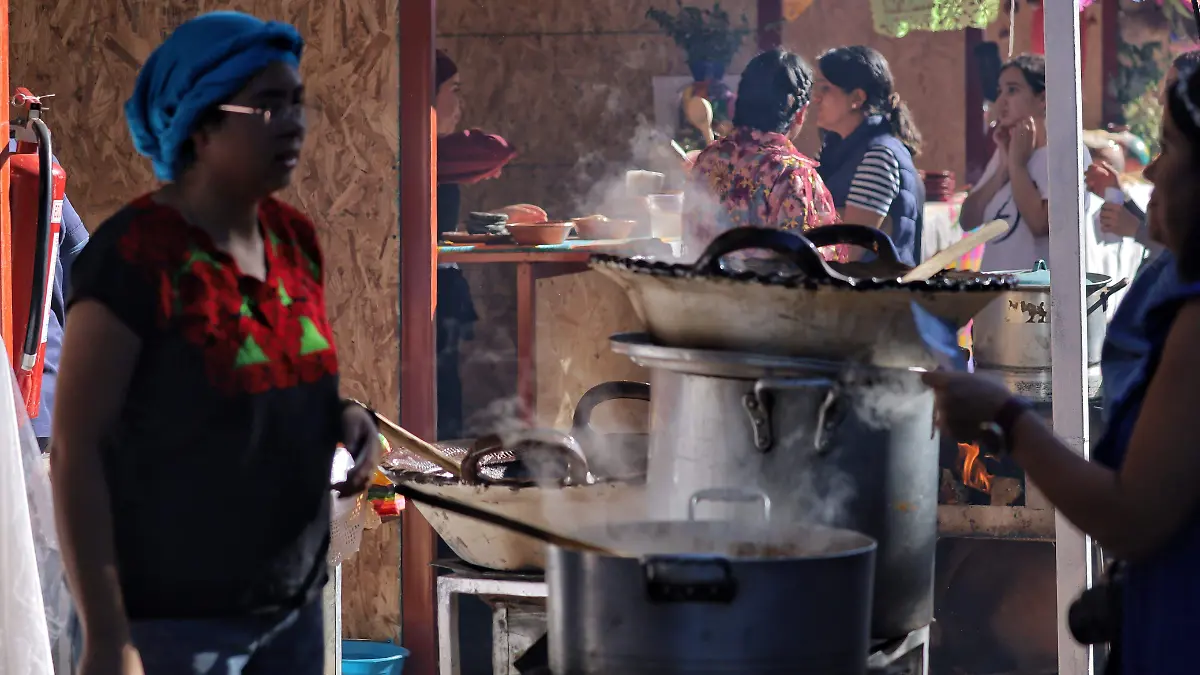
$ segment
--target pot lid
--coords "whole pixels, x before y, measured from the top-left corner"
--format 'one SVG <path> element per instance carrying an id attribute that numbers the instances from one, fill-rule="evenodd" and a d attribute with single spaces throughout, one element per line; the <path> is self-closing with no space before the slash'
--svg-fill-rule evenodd
<path id="1" fill-rule="evenodd" d="M 1039 260 L 1031 270 L 998 272 L 997 274 L 1010 275 L 1016 279 L 1017 288 L 1031 288 L 1036 287 L 1049 289 L 1051 284 L 1048 266 L 1046 260 Z M 1086 273 L 1087 287 L 1089 293 L 1110 283 L 1111 277 L 1102 274 Z"/>
<path id="2" fill-rule="evenodd" d="M 1018 287 L 1025 286 L 1050 286 L 1050 275 L 1047 264 L 1045 260 L 1038 260 L 1033 269 L 1026 271 L 1011 272 L 1016 279 Z"/>

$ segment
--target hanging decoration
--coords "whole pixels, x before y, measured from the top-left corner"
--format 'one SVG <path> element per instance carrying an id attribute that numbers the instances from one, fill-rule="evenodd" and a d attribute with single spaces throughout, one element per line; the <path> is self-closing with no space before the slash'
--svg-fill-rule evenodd
<path id="1" fill-rule="evenodd" d="M 1200 37 L 1200 32 L 1197 31 L 1197 24 L 1196 11 L 1191 0 L 1142 0 L 1146 2 L 1155 2 L 1161 9 L 1169 24 L 1174 39 L 1194 40 Z"/>
<path id="2" fill-rule="evenodd" d="M 783 16 L 786 21 L 794 21 L 812 6 L 814 0 L 783 0 Z"/>
<path id="3" fill-rule="evenodd" d="M 912 31 L 954 31 L 970 28 L 984 29 L 1000 16 L 1001 0 L 871 0 L 871 8 L 876 32 L 891 37 L 903 37 Z"/>

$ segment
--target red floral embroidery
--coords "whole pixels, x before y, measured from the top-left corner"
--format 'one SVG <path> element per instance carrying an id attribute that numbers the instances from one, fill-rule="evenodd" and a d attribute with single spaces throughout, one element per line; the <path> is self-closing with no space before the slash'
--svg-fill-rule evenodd
<path id="1" fill-rule="evenodd" d="M 216 388 L 228 394 L 255 393 L 315 382 L 338 371 L 332 331 L 325 314 L 319 248 L 311 222 L 292 208 L 273 199 L 265 200 L 259 211 L 266 241 L 268 277 L 263 283 L 239 277 L 234 261 L 215 247 L 206 233 L 189 225 L 177 212 L 145 196 L 133 203 L 137 212 L 117 246 L 123 258 L 144 270 L 155 287 L 160 329 L 179 331 L 187 341 L 202 350 L 209 379 Z M 303 353 L 306 322 L 316 331 L 308 341 L 326 347 Z"/>

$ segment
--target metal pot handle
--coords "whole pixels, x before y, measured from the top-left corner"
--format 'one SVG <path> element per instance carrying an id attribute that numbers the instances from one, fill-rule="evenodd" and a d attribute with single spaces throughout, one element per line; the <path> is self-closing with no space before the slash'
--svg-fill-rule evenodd
<path id="1" fill-rule="evenodd" d="M 581 396 L 573 414 L 571 435 L 576 436 L 593 433 L 590 425 L 592 412 L 599 405 L 613 400 L 626 399 L 649 401 L 651 392 L 649 383 L 630 381 L 610 381 L 595 385 Z"/>
<path id="2" fill-rule="evenodd" d="M 684 556 L 647 556 L 641 562 L 648 599 L 653 603 L 689 602 L 718 603 L 729 604 L 737 597 L 737 585 L 729 559 L 715 556 L 688 555 Z"/>
<path id="3" fill-rule="evenodd" d="M 688 510 L 688 521 L 694 521 L 696 508 L 702 502 L 745 503 L 762 503 L 764 521 L 770 522 L 771 508 L 771 502 L 769 497 L 761 491 L 737 487 L 718 487 L 702 489 L 692 494 L 689 499 Z"/>
<path id="4" fill-rule="evenodd" d="M 703 274 L 714 274 L 720 271 L 720 260 L 728 254 L 747 249 L 764 249 L 772 251 L 798 267 L 806 276 L 819 279 L 834 279 L 852 283 L 850 278 L 831 269 L 825 262 L 817 248 L 804 236 L 788 231 L 767 228 L 749 227 L 737 227 L 721 234 L 712 241 L 692 266 L 693 271 Z"/>
<path id="5" fill-rule="evenodd" d="M 893 240 L 885 233 L 877 228 L 863 225 L 845 224 L 839 224 L 813 228 L 806 231 L 803 236 L 817 248 L 838 245 L 847 245 L 861 247 L 875 254 L 880 261 L 908 267 L 899 258 Z"/>
<path id="6" fill-rule="evenodd" d="M 823 455 L 829 447 L 829 438 L 834 427 L 840 422 L 839 405 L 841 398 L 841 389 L 835 381 L 825 378 L 764 378 L 756 381 L 753 392 L 745 394 L 743 398 L 743 405 L 751 421 L 756 447 L 763 452 L 769 451 L 774 444 L 771 416 L 772 391 L 822 388 L 826 390 L 826 395 L 819 408 L 813 436 L 813 448 Z"/>
<path id="7" fill-rule="evenodd" d="M 1124 288 L 1129 284 L 1129 278 L 1123 278 L 1109 285 L 1098 293 L 1099 299 L 1088 308 L 1087 312 L 1088 316 L 1103 306 L 1107 309 L 1107 302 L 1112 295 Z"/>
<path id="8" fill-rule="evenodd" d="M 462 481 L 469 485 L 504 485 L 525 482 L 508 479 L 493 480 L 480 471 L 484 458 L 507 449 L 518 457 L 535 446 L 539 449 L 547 449 L 562 455 L 567 466 L 567 477 L 563 485 L 573 485 L 590 484 L 592 480 L 586 458 L 579 444 L 572 436 L 555 430 L 543 429 L 530 429 L 517 432 L 506 445 L 498 435 L 493 434 L 478 439 L 475 446 L 461 460 Z"/>

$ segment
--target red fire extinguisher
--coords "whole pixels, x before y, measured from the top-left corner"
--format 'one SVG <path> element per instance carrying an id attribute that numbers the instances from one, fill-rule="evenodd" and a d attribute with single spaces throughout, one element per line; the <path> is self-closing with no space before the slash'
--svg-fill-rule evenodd
<path id="1" fill-rule="evenodd" d="M 12 135 L 16 140 L 16 150 L 11 154 L 10 203 L 12 238 L 12 270 L 14 343 L 11 347 L 17 380 L 29 417 L 37 417 L 40 407 L 41 389 L 55 269 L 58 258 L 66 179 L 65 171 L 54 161 L 50 130 L 42 118 L 45 97 L 33 96 L 27 88 L 17 88 L 11 104 L 27 111 L 27 116 L 11 123 Z"/>

